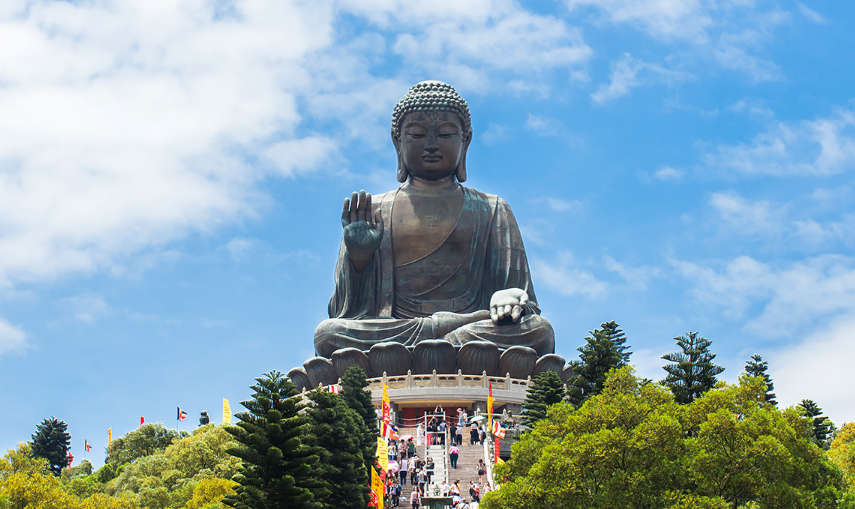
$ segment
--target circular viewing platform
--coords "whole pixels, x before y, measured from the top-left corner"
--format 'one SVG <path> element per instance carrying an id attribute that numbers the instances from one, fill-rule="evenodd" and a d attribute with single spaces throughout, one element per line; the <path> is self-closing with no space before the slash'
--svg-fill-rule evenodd
<path id="1" fill-rule="evenodd" d="M 486 402 L 491 382 L 496 406 L 509 405 L 521 405 L 525 398 L 531 377 L 524 379 L 513 378 L 508 375 L 504 377 L 489 376 L 485 372 L 480 375 L 464 374 L 459 369 L 457 374 L 438 374 L 435 370 L 430 374 L 413 374 L 409 372 L 405 375 L 376 377 L 368 379 L 374 405 L 382 401 L 382 389 L 384 384 L 388 386 L 389 399 L 400 406 L 409 406 L 425 403 L 462 404 L 467 406 L 474 402 Z"/>

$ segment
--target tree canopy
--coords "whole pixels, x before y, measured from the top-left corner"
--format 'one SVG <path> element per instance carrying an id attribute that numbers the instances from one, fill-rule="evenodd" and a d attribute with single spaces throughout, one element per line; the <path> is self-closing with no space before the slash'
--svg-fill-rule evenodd
<path id="1" fill-rule="evenodd" d="M 687 332 L 686 334 L 674 338 L 682 351 L 667 354 L 661 357 L 671 363 L 662 367 L 668 373 L 662 383 L 670 388 L 677 402 L 683 404 L 690 403 L 707 391 L 715 386 L 717 380 L 716 376 L 724 371 L 724 368 L 713 363 L 716 355 L 708 350 L 712 341 L 699 335 L 699 332 Z"/>
<path id="2" fill-rule="evenodd" d="M 68 465 L 68 452 L 70 448 L 71 435 L 67 431 L 67 424 L 63 421 L 59 420 L 54 417 L 44 419 L 37 427 L 36 431 L 32 436 L 32 454 L 37 457 L 45 458 L 49 463 L 51 471 L 55 476 L 59 476 L 63 468 Z"/>
<path id="3" fill-rule="evenodd" d="M 767 361 L 763 361 L 761 356 L 757 354 L 753 354 L 750 360 L 746 361 L 745 370 L 748 375 L 753 377 L 758 376 L 762 377 L 766 385 L 765 399 L 767 403 L 777 406 L 776 395 L 772 392 L 774 389 L 774 385 L 772 381 L 771 376 L 767 373 L 768 365 Z"/>
<path id="4" fill-rule="evenodd" d="M 672 393 L 658 384 L 643 384 L 629 366 L 611 372 L 602 393 L 592 397 L 578 410 L 566 402 L 551 406 L 546 419 L 540 422 L 513 447 L 513 455 L 506 464 L 496 466 L 496 477 L 503 480 L 502 488 L 483 497 L 482 509 L 610 508 L 727 508 L 752 503 L 762 507 L 832 507 L 843 484 L 838 470 L 810 440 L 809 422 L 796 409 L 779 410 L 765 403 L 765 385 L 758 378 L 742 377 L 738 385 L 723 385 L 686 404 L 677 404 Z"/>
<path id="5" fill-rule="evenodd" d="M 526 397 L 522 404 L 522 414 L 524 422 L 527 426 L 531 426 L 537 422 L 547 417 L 547 410 L 550 406 L 563 400 L 565 393 L 564 384 L 558 375 L 552 371 L 544 371 L 533 378 L 528 388 Z"/>
<path id="6" fill-rule="evenodd" d="M 615 321 L 603 322 L 600 327 L 590 332 L 591 336 L 585 338 L 586 343 L 577 349 L 580 353 L 578 360 L 571 361 L 570 365 L 576 375 L 568 380 L 568 398 L 575 405 L 580 405 L 588 398 L 601 392 L 604 386 L 607 374 L 611 369 L 623 367 L 628 363 L 630 355 L 624 333 Z"/>

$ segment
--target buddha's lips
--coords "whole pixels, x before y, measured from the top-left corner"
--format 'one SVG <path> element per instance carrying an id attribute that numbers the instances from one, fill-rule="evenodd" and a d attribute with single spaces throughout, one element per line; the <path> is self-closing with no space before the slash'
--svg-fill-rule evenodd
<path id="1" fill-rule="evenodd" d="M 422 159 L 427 162 L 437 162 L 441 160 L 442 156 L 431 155 L 429 156 L 423 156 Z"/>

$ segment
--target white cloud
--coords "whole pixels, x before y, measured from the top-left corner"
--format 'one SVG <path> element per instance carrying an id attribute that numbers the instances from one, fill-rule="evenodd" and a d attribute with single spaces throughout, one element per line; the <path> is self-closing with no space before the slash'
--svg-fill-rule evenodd
<path id="1" fill-rule="evenodd" d="M 774 209 L 768 201 L 751 202 L 734 192 L 720 192 L 711 194 L 709 203 L 715 208 L 722 218 L 741 233 L 761 233 L 765 235 L 774 234 L 781 229 L 784 209 Z"/>
<path id="2" fill-rule="evenodd" d="M 702 42 L 707 39 L 706 31 L 715 23 L 705 3 L 697 0 L 566 0 L 570 10 L 585 6 L 598 8 L 611 23 L 627 23 L 658 39 L 667 40 L 687 40 L 695 42 Z"/>
<path id="3" fill-rule="evenodd" d="M 748 75 L 753 81 L 764 81 L 781 79 L 782 75 L 777 65 L 760 57 L 755 54 L 771 36 L 774 29 L 790 18 L 788 13 L 773 7 L 770 11 L 762 11 L 753 1 L 727 0 L 720 2 L 712 2 L 700 0 L 565 0 L 571 10 L 589 7 L 602 16 L 601 20 L 614 24 L 627 24 L 655 39 L 671 43 L 690 43 L 695 51 L 686 52 L 682 46 L 674 56 L 684 60 L 687 65 L 696 65 L 700 61 L 712 61 L 724 68 L 738 71 Z M 616 67 L 612 80 L 612 96 L 608 96 L 609 88 L 601 89 L 604 98 L 610 98 L 625 94 L 627 89 L 637 85 L 634 81 L 634 68 L 628 64 Z"/>
<path id="4" fill-rule="evenodd" d="M 790 337 L 819 320 L 855 314 L 855 258 L 828 254 L 788 263 L 778 267 L 744 256 L 736 258 L 715 268 L 692 262 L 672 260 L 672 265 L 694 285 L 688 293 L 699 301 L 722 307 L 725 316 L 739 321 L 750 312 L 743 328 L 762 337 Z"/>
<path id="5" fill-rule="evenodd" d="M 442 6 L 393 1 L 304 2 L 293 0 L 237 0 L 224 9 L 221 3 L 201 0 L 102 2 L 37 2 L 2 4 L 0 18 L 0 206 L 0 288 L 19 282 L 48 280 L 72 272 L 94 272 L 105 268 L 117 273 L 136 256 L 197 231 L 209 232 L 224 224 L 261 213 L 268 202 L 258 183 L 269 176 L 288 177 L 330 166 L 342 159 L 341 145 L 357 139 L 388 145 L 388 117 L 393 105 L 417 76 L 453 77 L 458 88 L 478 90 L 494 82 L 514 82 L 516 88 L 525 87 L 529 75 L 553 71 L 576 73 L 592 54 L 577 29 L 554 17 L 530 13 L 511 0 L 444 1 Z M 371 75 L 379 60 L 415 51 L 422 57 L 392 78 Z M 346 25 L 350 15 L 370 19 L 378 30 L 352 35 Z M 329 137 L 311 133 L 312 121 L 332 128 Z"/>
<path id="6" fill-rule="evenodd" d="M 532 259 L 532 270 L 535 274 L 535 280 L 544 282 L 550 288 L 565 296 L 581 296 L 594 299 L 604 298 L 608 293 L 608 285 L 604 282 L 599 280 L 591 273 L 576 267 L 577 265 L 572 255 L 566 252 L 561 254 L 556 262 L 550 263 L 540 259 Z"/>
<path id="7" fill-rule="evenodd" d="M 666 69 L 658 65 L 644 62 L 632 57 L 629 53 L 625 53 L 620 60 L 612 63 L 609 83 L 601 85 L 591 96 L 595 102 L 602 103 L 628 94 L 631 89 L 639 86 L 660 83 L 672 84 L 689 78 L 686 73 Z"/>
<path id="8" fill-rule="evenodd" d="M 731 171 L 739 173 L 783 176 L 794 175 L 830 175 L 852 170 L 855 166 L 855 112 L 840 108 L 830 117 L 793 123 L 775 122 L 765 131 L 757 134 L 750 144 L 721 145 L 716 151 L 705 154 L 706 165 L 717 171 Z"/>
<path id="9" fill-rule="evenodd" d="M 581 208 L 582 204 L 579 200 L 575 199 L 569 201 L 552 197 L 542 197 L 532 200 L 535 203 L 544 203 L 554 212 L 565 212 Z"/>
<path id="10" fill-rule="evenodd" d="M 810 399 L 816 402 L 838 427 L 845 422 L 855 422 L 855 392 L 851 391 L 855 384 L 855 371 L 851 367 L 851 361 L 855 356 L 855 316 L 850 315 L 823 326 L 804 337 L 797 343 L 764 356 L 769 363 L 769 373 L 773 381 L 777 398 L 782 406 L 796 405 L 803 399 Z"/>
<path id="11" fill-rule="evenodd" d="M 821 15 L 817 12 L 809 8 L 802 3 L 798 3 L 799 10 L 806 18 L 814 23 L 819 24 L 826 24 L 827 20 Z"/>
<path id="12" fill-rule="evenodd" d="M 69 298 L 63 299 L 64 303 L 70 306 L 76 320 L 86 323 L 91 323 L 109 310 L 109 306 L 101 295 L 90 293 L 84 293 Z"/>
<path id="13" fill-rule="evenodd" d="M 556 119 L 544 116 L 536 115 L 529 113 L 525 124 L 525 128 L 534 132 L 541 136 L 557 136 L 564 132 L 564 127 L 560 121 Z"/>
<path id="14" fill-rule="evenodd" d="M 26 335 L 21 329 L 0 318 L 0 355 L 1 355 L 7 352 L 19 351 L 23 349 L 27 346 Z"/>
<path id="15" fill-rule="evenodd" d="M 684 171 L 675 169 L 667 166 L 661 168 L 654 174 L 654 178 L 661 181 L 676 181 L 681 180 L 684 175 Z"/>
<path id="16" fill-rule="evenodd" d="M 493 122 L 489 123 L 487 128 L 480 136 L 480 138 L 485 144 L 490 145 L 504 141 L 509 139 L 507 127 Z"/>
<path id="17" fill-rule="evenodd" d="M 617 261 L 609 255 L 604 255 L 604 266 L 606 270 L 616 273 L 622 277 L 628 286 L 634 290 L 638 290 L 642 291 L 646 290 L 648 281 L 652 278 L 658 276 L 660 272 L 658 268 L 644 266 L 636 267 L 632 267 Z"/>

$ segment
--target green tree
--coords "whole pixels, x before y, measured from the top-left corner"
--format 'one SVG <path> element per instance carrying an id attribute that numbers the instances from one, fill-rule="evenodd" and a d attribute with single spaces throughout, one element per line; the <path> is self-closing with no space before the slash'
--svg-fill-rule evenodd
<path id="1" fill-rule="evenodd" d="M 161 423 L 154 423 L 144 425 L 120 438 L 113 440 L 108 447 L 106 462 L 112 465 L 114 469 L 127 463 L 131 463 L 142 457 L 148 456 L 163 450 L 180 438 L 189 436 L 189 432 L 179 432 L 175 430 L 164 428 Z"/>
<path id="2" fill-rule="evenodd" d="M 611 372 L 602 393 L 592 397 L 579 409 L 562 402 L 550 408 L 548 416 L 513 446 L 513 455 L 507 463 L 496 467 L 496 479 L 504 479 L 501 488 L 484 496 L 482 509 L 578 508 L 616 509 L 765 507 L 770 508 L 810 507 L 817 508 L 833 507 L 842 482 L 838 471 L 809 439 L 809 423 L 794 408 L 783 411 L 765 403 L 765 385 L 758 378 L 742 377 L 738 385 L 724 385 L 687 405 L 677 404 L 671 391 L 658 384 L 643 384 L 629 366 Z"/>
<path id="3" fill-rule="evenodd" d="M 241 402 L 248 411 L 235 415 L 240 422 L 226 429 L 235 437 L 240 446 L 229 449 L 229 453 L 241 459 L 243 463 L 234 479 L 240 484 L 235 487 L 236 496 L 224 498 L 224 503 L 239 509 L 297 509 L 308 508 L 314 497 L 312 490 L 317 484 L 312 478 L 314 467 L 319 459 L 317 448 L 307 445 L 310 423 L 307 417 L 300 412 L 304 405 L 294 384 L 283 374 L 274 370 L 256 379 L 251 400 Z"/>
<path id="4" fill-rule="evenodd" d="M 619 368 L 627 364 L 631 353 L 625 344 L 626 336 L 615 321 L 601 323 L 600 328 L 590 331 L 591 335 L 585 338 L 586 344 L 577 349 L 580 353 L 579 359 L 569 362 L 576 375 L 568 379 L 568 398 L 574 405 L 579 406 L 588 398 L 603 391 L 607 373 L 614 368 Z"/>
<path id="5" fill-rule="evenodd" d="M 168 507 L 183 507 L 194 497 L 201 483 L 211 479 L 230 480 L 237 472 L 240 465 L 239 459 L 226 452 L 237 444 L 231 434 L 227 432 L 224 426 L 210 424 L 195 429 L 191 435 L 177 440 L 164 449 L 136 459 L 133 463 L 124 465 L 117 477 L 108 485 L 107 492 L 114 494 L 124 494 L 135 497 L 141 506 L 146 506 L 152 509 L 162 509 Z M 206 490 L 205 496 L 210 495 Z"/>
<path id="6" fill-rule="evenodd" d="M 563 400 L 565 392 L 564 385 L 559 376 L 554 371 L 544 371 L 533 378 L 527 390 L 527 395 L 522 405 L 522 415 L 524 423 L 530 427 L 536 423 L 546 418 L 549 407 Z"/>
<path id="7" fill-rule="evenodd" d="M 47 459 L 50 465 L 51 470 L 55 476 L 59 476 L 63 468 L 68 466 L 68 452 L 70 448 L 71 435 L 67 431 L 67 424 L 63 421 L 59 420 L 54 417 L 43 419 L 43 422 L 37 426 L 36 432 L 32 436 L 32 454 L 37 457 L 41 457 Z"/>
<path id="8" fill-rule="evenodd" d="M 813 401 L 809 399 L 803 399 L 798 406 L 802 409 L 804 413 L 812 422 L 812 436 L 815 440 L 817 444 L 821 446 L 825 445 L 830 433 L 833 424 L 823 413 L 822 409 Z"/>
<path id="9" fill-rule="evenodd" d="M 713 363 L 716 354 L 710 352 L 709 347 L 712 341 L 701 336 L 696 332 L 688 332 L 682 336 L 674 338 L 682 351 L 666 354 L 661 358 L 672 363 L 662 367 L 668 374 L 662 383 L 671 389 L 677 403 L 688 404 L 716 385 L 717 381 L 716 375 L 723 372 L 724 368 Z"/>
<path id="10" fill-rule="evenodd" d="M 364 424 L 361 433 L 360 438 L 363 455 L 368 466 L 373 466 L 377 445 L 377 438 L 379 434 L 377 418 L 368 385 L 365 372 L 357 365 L 350 365 L 341 380 L 341 390 L 340 395 L 345 404 L 359 415 Z"/>
<path id="11" fill-rule="evenodd" d="M 348 406 L 341 397 L 322 390 L 315 390 L 308 394 L 311 403 L 306 412 L 311 422 L 310 436 L 314 439 L 311 444 L 318 447 L 321 460 L 316 464 L 313 475 L 328 491 L 328 496 L 320 496 L 320 490 L 315 490 L 316 499 L 312 504 L 313 509 L 365 509 L 370 501 L 368 484 L 369 477 L 363 450 L 362 437 L 365 433 L 365 425 L 361 416 Z M 373 463 L 374 451 L 368 461 Z"/>
<path id="12" fill-rule="evenodd" d="M 764 379 L 767 389 L 765 395 L 765 399 L 767 403 L 777 406 L 776 395 L 772 392 L 774 389 L 774 385 L 770 376 L 767 372 L 768 366 L 767 362 L 762 360 L 761 356 L 757 354 L 754 354 L 749 361 L 746 361 L 745 370 L 748 375 L 753 377 L 760 376 Z"/>

